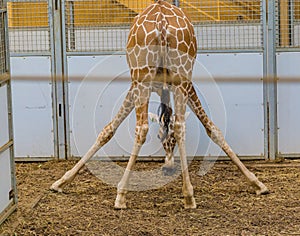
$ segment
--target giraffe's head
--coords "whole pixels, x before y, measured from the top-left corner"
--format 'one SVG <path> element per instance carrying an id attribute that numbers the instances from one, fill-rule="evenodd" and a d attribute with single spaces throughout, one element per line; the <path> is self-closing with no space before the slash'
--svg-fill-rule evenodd
<path id="1" fill-rule="evenodd" d="M 158 138 L 163 141 L 174 134 L 174 130 L 175 114 L 171 115 L 170 120 L 168 127 L 169 128 L 168 133 L 166 136 L 164 133 L 165 133 L 164 126 L 166 124 L 161 123 L 158 115 L 153 113 L 149 112 L 149 117 L 151 122 L 158 123 L 160 126 L 158 134 Z M 191 112 L 186 112 L 185 115 L 185 119 L 187 119 L 189 117 L 190 113 Z M 165 137 L 163 136 L 165 135 Z"/>

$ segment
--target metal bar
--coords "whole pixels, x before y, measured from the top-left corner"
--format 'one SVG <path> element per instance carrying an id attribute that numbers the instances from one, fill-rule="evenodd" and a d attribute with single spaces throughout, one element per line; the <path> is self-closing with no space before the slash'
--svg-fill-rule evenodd
<path id="1" fill-rule="evenodd" d="M 7 150 L 8 149 L 13 145 L 13 140 L 8 141 L 5 145 L 4 145 L 0 147 L 0 154 Z"/>
<path id="2" fill-rule="evenodd" d="M 14 158 L 15 158 L 14 147 L 14 136 L 13 123 L 12 96 L 12 88 L 10 74 L 11 74 L 10 69 L 10 64 L 9 45 L 9 41 L 8 20 L 8 14 L 6 11 L 4 17 L 5 40 L 5 47 L 6 69 L 7 75 L 10 79 L 9 81 L 8 79 L 7 92 L 8 113 L 9 131 L 9 138 L 12 142 L 12 144 L 10 147 L 10 157 L 11 177 L 11 181 L 12 185 L 11 188 L 14 192 L 13 199 L 14 204 L 16 205 L 18 201 L 18 197 L 16 181 L 16 174 Z M 12 207 L 9 211 L 15 211 L 13 210 L 17 207 Z"/>
<path id="3" fill-rule="evenodd" d="M 300 48 L 298 47 L 299 48 L 293 47 L 295 48 L 277 48 L 276 51 L 279 52 L 299 52 Z"/>
<path id="4" fill-rule="evenodd" d="M 235 53 L 263 53 L 263 49 L 229 49 L 231 50 L 221 49 L 219 50 L 215 49 L 209 50 L 199 49 L 198 52 L 198 54 L 204 54 L 213 53 L 211 54 L 218 53 L 224 53 L 222 54 L 230 53 L 228 54 Z M 74 51 L 72 52 L 66 52 L 66 55 L 69 56 L 94 56 L 113 55 L 124 55 L 127 53 L 124 51 L 102 51 L 88 52 Z"/>
<path id="5" fill-rule="evenodd" d="M 190 160 L 201 161 L 205 159 L 205 161 L 231 161 L 229 160 L 231 159 L 226 156 L 204 156 L 197 156 L 191 157 L 193 156 L 188 156 L 189 161 Z M 138 159 L 139 161 L 146 162 L 163 162 L 165 159 L 165 157 L 161 156 L 139 156 Z M 238 156 L 240 160 L 264 160 L 264 156 Z M 108 161 L 127 161 L 129 160 L 129 156 L 111 156 Z M 107 162 L 107 160 L 103 160 L 103 158 L 101 157 L 95 157 L 91 160 Z M 69 160 L 79 160 L 81 157 L 76 156 L 72 156 Z"/>
<path id="6" fill-rule="evenodd" d="M 0 75 L 0 86 L 1 86 L 6 83 L 9 83 L 7 82 L 11 79 L 10 78 L 9 74 L 5 73 L 5 74 Z"/>
<path id="7" fill-rule="evenodd" d="M 11 52 L 10 55 L 10 57 L 36 57 L 45 56 L 50 57 L 52 55 L 51 52 L 19 52 L 21 53 L 17 52 L 19 53 L 13 52 Z"/>
<path id="8" fill-rule="evenodd" d="M 44 157 L 40 158 L 32 157 L 19 157 L 15 159 L 16 164 L 17 163 L 28 162 L 45 162 L 53 160 L 53 158 L 51 157 Z M 196 156 L 194 157 L 187 157 L 196 161 L 201 161 L 205 159 L 207 161 L 216 161 L 214 160 L 221 161 L 230 161 L 230 159 L 226 156 L 213 157 L 215 156 L 208 157 L 200 156 Z M 162 156 L 141 156 L 137 158 L 139 159 L 137 160 L 144 162 L 163 162 L 166 158 Z M 264 156 L 259 156 L 255 155 L 253 156 L 239 156 L 239 159 L 244 160 L 252 161 L 257 160 L 265 160 Z M 113 156 L 109 158 L 112 161 L 127 161 L 129 160 L 129 156 Z M 81 156 L 71 156 L 67 159 L 70 160 L 78 160 L 82 158 Z M 102 157 L 96 157 L 92 160 L 102 161 L 105 162 Z"/>
<path id="9" fill-rule="evenodd" d="M 268 122 L 268 108 L 267 103 L 268 105 L 267 92 L 268 91 L 267 86 L 266 78 L 267 72 L 267 40 L 268 36 L 267 34 L 268 30 L 267 23 L 267 10 L 268 12 L 267 5 L 267 0 L 263 0 L 262 8 L 263 16 L 263 42 L 264 46 L 263 63 L 263 74 L 264 78 L 263 83 L 263 94 L 264 114 L 264 151 L 265 159 L 268 159 L 268 154 L 269 146 L 268 139 L 269 141 Z"/>
<path id="10" fill-rule="evenodd" d="M 18 162 L 16 163 L 21 162 L 44 162 L 53 160 L 53 157 L 17 157 L 16 159 L 15 157 L 15 162 Z"/>
<path id="11" fill-rule="evenodd" d="M 70 137 L 71 131 L 70 133 L 69 110 L 69 94 L 68 89 L 69 85 L 68 76 L 68 67 L 67 56 L 66 51 L 67 53 L 66 26 L 66 17 L 65 0 L 61 0 L 61 13 L 62 17 L 61 24 L 61 29 L 62 33 L 61 34 L 62 54 L 61 54 L 63 65 L 63 75 L 64 76 L 62 87 L 63 85 L 63 95 L 62 93 L 64 104 L 64 133 L 65 153 L 64 158 L 67 159 L 70 155 Z M 71 41 L 71 43 L 74 47 L 75 49 L 75 33 L 71 31 L 71 36 L 74 37 L 74 46 Z M 73 22 L 74 20 L 74 15 L 73 17 Z"/>
<path id="12" fill-rule="evenodd" d="M 12 93 L 11 89 L 10 68 L 9 47 L 8 24 L 8 16 L 5 8 L 3 20 L 4 28 L 4 47 L 5 53 L 4 51 L 5 57 L 5 74 L 1 75 L 6 80 L 7 86 L 7 106 L 9 137 L 9 141 L 0 149 L 0 153 L 5 150 L 9 150 L 10 158 L 10 171 L 11 185 L 11 189 L 14 193 L 11 202 L 4 212 L 0 216 L 0 224 L 16 209 L 18 200 L 17 195 L 17 191 L 15 171 L 14 154 L 14 146 L 13 148 L 14 143 L 13 139 L 14 137 L 13 132 L 13 128 L 12 105 Z M 7 0 L 4 0 L 4 6 L 7 6 Z"/>
<path id="13" fill-rule="evenodd" d="M 264 53 L 263 60 L 264 66 L 263 70 L 264 78 L 263 88 L 264 94 L 264 116 L 265 132 L 264 136 L 265 144 L 265 154 L 269 159 L 274 160 L 276 157 L 278 150 L 277 113 L 277 84 L 276 51 L 276 16 L 275 1 L 270 1 L 264 0 L 263 10 L 264 14 L 263 18 L 264 26 Z"/>
<path id="14" fill-rule="evenodd" d="M 279 153 L 278 156 L 279 157 L 290 159 L 299 159 L 300 157 L 300 153 L 284 154 L 286 153 L 282 154 L 284 153 Z"/>
<path id="15" fill-rule="evenodd" d="M 0 225 L 16 210 L 17 206 L 15 202 L 13 200 L 4 211 L 4 212 L 0 214 Z"/>
<path id="16" fill-rule="evenodd" d="M 51 73 L 52 77 L 51 81 L 52 85 L 52 99 L 53 125 L 53 133 L 54 141 L 53 139 L 54 145 L 54 156 L 58 157 L 59 155 L 58 141 L 58 137 L 57 132 L 58 134 L 57 115 L 57 95 L 56 90 L 55 65 L 55 61 L 54 54 L 55 56 L 54 43 L 54 30 L 55 32 L 54 25 L 54 16 L 53 1 L 51 0 L 52 1 L 48 1 L 49 7 L 48 16 L 49 20 L 50 36 L 50 45 L 51 65 Z"/>
<path id="17" fill-rule="evenodd" d="M 51 28 L 51 43 L 53 56 L 52 59 L 52 69 L 54 92 L 54 100 L 53 104 L 54 108 L 54 125 L 55 129 L 54 133 L 55 139 L 55 155 L 60 159 L 66 159 L 66 144 L 65 121 L 65 116 L 67 107 L 65 105 L 65 96 L 64 98 L 65 90 L 65 68 L 63 56 L 63 46 L 62 41 L 63 39 L 62 32 L 61 0 L 51 0 L 51 16 L 50 20 Z"/>

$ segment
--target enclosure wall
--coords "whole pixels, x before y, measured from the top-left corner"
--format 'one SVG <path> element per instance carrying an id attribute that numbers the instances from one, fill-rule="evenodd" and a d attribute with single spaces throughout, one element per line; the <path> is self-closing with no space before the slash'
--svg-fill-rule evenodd
<path id="1" fill-rule="evenodd" d="M 64 158 L 81 156 L 93 142 L 97 134 L 117 110 L 130 84 L 128 69 L 124 54 L 129 27 L 135 16 L 153 1 L 121 0 L 115 1 L 107 0 L 43 1 L 13 0 L 8 3 L 9 15 L 10 44 L 14 92 L 14 105 L 19 108 L 15 119 L 16 145 L 16 153 L 18 157 L 43 158 L 55 157 Z M 277 138 L 277 112 L 275 108 L 270 114 L 271 103 L 277 105 L 277 82 L 272 83 L 273 87 L 268 85 L 266 78 L 271 75 L 272 68 L 277 72 L 282 64 L 279 56 L 273 61 L 267 60 L 274 46 L 279 51 L 296 51 L 300 49 L 299 26 L 300 13 L 298 0 L 287 1 L 279 0 L 274 2 L 274 13 L 270 13 L 272 5 L 263 0 L 236 1 L 226 0 L 203 1 L 185 0 L 180 2 L 180 7 L 190 16 L 195 28 L 198 45 L 198 57 L 194 73 L 195 85 L 209 115 L 225 133 L 230 143 L 240 156 L 260 158 L 272 158 L 283 153 L 297 155 L 298 151 L 294 146 L 287 150 L 283 151 L 285 135 L 290 135 L 289 128 L 281 125 L 285 123 L 279 106 L 279 132 Z M 207 138 L 203 129 L 193 115 L 189 115 L 187 131 L 190 155 L 223 155 Z M 97 155 L 128 156 L 130 151 L 133 138 L 134 114 L 120 127 L 115 138 Z M 141 155 L 162 156 L 163 152 L 156 138 L 157 124 L 153 124 L 146 144 Z M 158 98 L 153 95 L 154 101 L 150 107 L 152 112 L 156 113 Z M 286 92 L 279 82 L 278 86 L 279 98 Z M 208 95 L 207 90 L 217 94 L 217 99 Z M 21 113 L 33 119 L 21 120 Z M 222 114 L 214 114 L 215 110 L 219 110 Z M 294 115 L 290 114 L 289 119 L 294 119 Z M 25 87 L 27 92 L 20 93 Z M 24 133 L 28 134 L 28 138 L 23 137 Z M 274 132 L 270 132 L 272 124 Z M 275 154 L 270 153 L 271 147 Z M 275 25 L 272 29 L 272 19 Z M 19 132 L 23 126 L 24 132 Z"/>

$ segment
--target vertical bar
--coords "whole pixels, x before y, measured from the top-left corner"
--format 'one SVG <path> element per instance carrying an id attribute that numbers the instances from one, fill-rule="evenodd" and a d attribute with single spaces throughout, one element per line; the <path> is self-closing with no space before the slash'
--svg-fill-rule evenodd
<path id="1" fill-rule="evenodd" d="M 62 55 L 61 53 L 62 60 L 64 67 L 64 81 L 63 86 L 64 94 L 64 116 L 65 138 L 65 158 L 67 159 L 70 155 L 70 135 L 69 116 L 69 94 L 68 90 L 69 86 L 68 73 L 67 59 L 66 52 L 67 54 L 66 29 L 66 18 L 67 20 L 65 5 L 66 7 L 65 1 L 68 1 L 66 0 L 61 0 L 61 35 Z M 75 29 L 73 28 L 72 36 L 71 41 L 72 39 L 71 45 L 73 45 L 75 50 Z M 73 22 L 74 20 L 74 12 L 72 12 L 73 16 Z M 72 1 L 72 7 L 75 7 L 73 6 L 73 2 Z"/>
<path id="2" fill-rule="evenodd" d="M 268 30 L 267 23 L 267 1 L 269 0 L 263 0 L 262 3 L 262 17 L 263 25 L 262 23 L 263 29 L 263 43 L 264 47 L 263 58 L 263 94 L 264 114 L 264 153 L 265 159 L 269 158 L 268 152 L 269 148 L 269 144 L 268 139 L 269 141 L 268 122 L 268 118 L 269 114 L 268 110 L 267 87 L 266 77 L 267 73 L 267 34 Z"/>
<path id="3" fill-rule="evenodd" d="M 60 159 L 66 159 L 68 154 L 67 153 L 67 146 L 66 123 L 66 99 L 65 94 L 67 93 L 65 90 L 65 66 L 63 52 L 63 48 L 65 40 L 62 33 L 62 23 L 61 0 L 50 0 L 49 5 L 51 10 L 49 14 L 49 21 L 51 29 L 51 38 L 52 66 L 53 88 L 53 98 L 54 114 L 53 116 L 54 120 L 55 152 L 56 156 Z"/>
<path id="4" fill-rule="evenodd" d="M 278 151 L 277 120 L 277 79 L 276 56 L 276 26 L 275 24 L 276 20 L 275 1 L 270 1 L 264 0 L 263 9 L 263 14 L 264 36 L 264 53 L 263 60 L 264 66 L 263 70 L 264 78 L 264 90 L 263 88 L 264 94 L 265 134 L 265 156 L 273 161 L 275 159 Z"/>
<path id="5" fill-rule="evenodd" d="M 55 70 L 55 63 L 54 36 L 54 13 L 52 0 L 48 0 L 48 18 L 50 34 L 49 33 L 50 38 L 50 42 L 51 60 L 51 71 L 52 79 L 51 77 L 52 89 L 52 96 L 53 102 L 52 100 L 53 112 L 53 117 L 52 115 L 53 121 L 53 133 L 54 141 L 53 139 L 54 145 L 54 155 L 55 157 L 59 157 L 58 139 L 58 135 L 57 114 L 58 109 L 57 108 L 57 95 L 56 91 Z"/>
<path id="6" fill-rule="evenodd" d="M 8 14 L 6 10 L 4 13 L 3 21 L 4 19 L 4 27 L 5 47 L 6 73 L 8 74 L 9 78 L 8 82 L 7 83 L 7 92 L 8 112 L 9 132 L 9 138 L 13 143 L 10 147 L 10 156 L 11 176 L 11 181 L 12 185 L 11 188 L 14 192 L 13 201 L 16 205 L 18 200 L 17 195 L 16 177 L 15 168 L 15 163 L 14 158 L 15 160 L 14 151 L 14 142 L 13 127 L 12 106 L 12 96 L 11 85 L 10 68 L 9 47 L 8 25 Z M 4 5 L 1 7 L 7 6 L 7 0 L 4 0 L 3 3 Z"/>

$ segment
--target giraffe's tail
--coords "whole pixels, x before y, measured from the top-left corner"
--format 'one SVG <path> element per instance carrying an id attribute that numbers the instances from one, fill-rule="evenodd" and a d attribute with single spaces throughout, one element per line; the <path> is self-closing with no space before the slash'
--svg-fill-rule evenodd
<path id="1" fill-rule="evenodd" d="M 168 135 L 169 131 L 169 129 L 172 113 L 172 109 L 170 105 L 170 92 L 168 88 L 163 88 L 162 91 L 161 98 L 161 102 L 158 111 L 159 118 L 159 122 L 162 128 L 162 135 L 159 137 L 161 141 L 162 143 Z"/>

